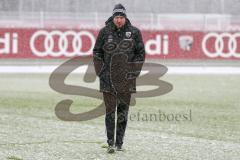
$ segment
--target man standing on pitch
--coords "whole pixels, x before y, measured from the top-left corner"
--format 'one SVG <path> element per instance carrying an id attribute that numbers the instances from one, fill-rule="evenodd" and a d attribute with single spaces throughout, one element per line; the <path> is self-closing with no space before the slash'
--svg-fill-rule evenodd
<path id="1" fill-rule="evenodd" d="M 112 154 L 115 150 L 114 145 L 115 145 L 117 151 L 121 151 L 126 127 L 127 126 L 128 114 L 129 106 L 131 98 L 131 93 L 136 93 L 136 79 L 139 75 L 141 71 L 142 66 L 145 59 L 145 51 L 141 33 L 139 29 L 131 25 L 129 20 L 126 15 L 126 9 L 122 4 L 118 4 L 114 7 L 112 16 L 105 22 L 106 25 L 100 31 L 97 38 L 93 51 L 93 59 L 96 73 L 100 80 L 100 92 L 104 92 L 103 93 L 104 102 L 106 107 L 105 122 L 107 133 L 107 139 L 108 147 L 107 152 Z M 115 132 L 115 113 L 117 107 L 116 141 L 114 140 Z"/>

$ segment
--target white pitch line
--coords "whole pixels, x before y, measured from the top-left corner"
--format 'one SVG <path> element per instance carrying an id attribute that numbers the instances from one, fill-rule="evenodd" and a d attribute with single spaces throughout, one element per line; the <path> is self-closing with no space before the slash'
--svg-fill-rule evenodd
<path id="1" fill-rule="evenodd" d="M 214 74 L 218 74 L 216 75 L 222 74 L 229 75 L 229 74 L 233 75 L 240 74 L 240 67 L 211 67 L 199 66 L 200 67 L 187 66 L 181 67 L 183 66 L 179 67 L 168 67 L 168 71 L 167 74 L 209 74 L 207 75 Z"/>
<path id="2" fill-rule="evenodd" d="M 46 65 L 44 66 L 0 66 L 0 73 L 51 73 L 58 67 L 60 66 L 50 65 Z M 87 66 L 82 66 L 78 68 L 73 72 L 76 73 L 84 73 L 86 69 Z"/>
<path id="3" fill-rule="evenodd" d="M 169 71 L 165 74 L 196 74 L 194 75 L 201 74 L 206 74 L 210 75 L 211 74 L 215 74 L 219 75 L 220 74 L 227 75 L 231 74 L 232 75 L 236 75 L 240 74 L 240 67 L 222 67 L 224 66 L 219 67 L 215 67 L 195 66 L 167 66 L 168 70 Z M 25 74 L 30 73 L 32 74 L 37 73 L 35 74 L 42 73 L 51 73 L 59 66 L 51 65 L 48 65 L 44 66 L 0 66 L 0 73 L 12 74 L 17 73 Z M 86 65 L 84 66 L 78 67 L 77 69 L 72 72 L 74 73 L 82 74 L 86 72 L 87 66 Z M 141 72 L 144 74 L 145 71 Z"/>

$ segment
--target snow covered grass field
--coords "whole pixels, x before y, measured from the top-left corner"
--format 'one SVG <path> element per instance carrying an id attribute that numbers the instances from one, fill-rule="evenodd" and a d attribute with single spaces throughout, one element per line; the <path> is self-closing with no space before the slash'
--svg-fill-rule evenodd
<path id="1" fill-rule="evenodd" d="M 198 160 L 202 159 L 206 160 L 210 159 L 223 160 L 229 159 L 234 160 L 239 160 L 240 156 L 240 101 L 239 97 L 240 93 L 239 87 L 240 75 L 191 75 L 185 74 L 181 75 L 167 74 L 160 78 L 166 81 L 173 85 L 173 89 L 170 93 L 158 97 L 146 98 L 138 98 L 136 105 L 130 107 L 128 126 L 126 133 L 124 146 L 125 152 L 118 152 L 110 155 L 106 153 L 106 137 L 104 123 L 104 116 L 99 117 L 92 120 L 79 122 L 68 122 L 58 119 L 55 114 L 54 109 L 57 103 L 62 100 L 68 98 L 74 101 L 70 111 L 76 113 L 85 112 L 97 106 L 103 102 L 97 99 L 80 96 L 63 95 L 51 89 L 48 84 L 49 74 L 9 74 L 1 73 L 0 86 L 0 160 L 7 160 L 81 160 L 96 159 L 94 160 L 117 159 L 121 160 L 134 159 L 148 160 L 151 159 L 182 160 L 191 159 Z M 91 85 L 83 83 L 81 74 L 74 74 L 68 77 L 67 82 L 76 85 L 88 86 L 93 88 L 98 89 L 98 82 Z M 151 117 L 154 113 L 157 118 Z M 161 112 L 163 117 L 159 117 Z"/>

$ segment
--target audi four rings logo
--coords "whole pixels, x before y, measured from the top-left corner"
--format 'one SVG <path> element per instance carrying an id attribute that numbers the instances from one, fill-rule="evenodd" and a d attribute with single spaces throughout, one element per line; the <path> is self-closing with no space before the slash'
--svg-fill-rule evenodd
<path id="1" fill-rule="evenodd" d="M 238 33 L 231 34 L 229 33 L 220 33 L 222 34 L 214 33 L 210 33 L 205 36 L 202 42 L 202 48 L 204 52 L 207 56 L 212 58 L 219 57 L 227 58 L 231 57 L 240 58 L 240 52 L 238 52 L 240 49 L 238 49 L 239 43 L 240 45 L 240 32 Z M 212 51 L 214 52 L 208 50 L 207 47 L 208 40 L 212 38 L 215 38 L 215 42 L 214 45 L 215 51 Z M 226 39 L 228 40 L 227 44 L 228 52 L 225 52 L 224 49 L 225 48 L 224 43 L 224 39 Z"/>
<path id="2" fill-rule="evenodd" d="M 95 38 L 92 33 L 91 33 L 87 31 L 79 31 L 81 32 L 69 31 L 63 32 L 58 30 L 49 32 L 47 31 L 42 30 L 35 32 L 31 38 L 30 42 L 30 46 L 33 53 L 34 54 L 41 57 L 47 56 L 49 55 L 55 57 L 63 56 L 70 57 L 77 56 L 90 55 L 94 46 L 95 40 Z M 90 48 L 86 51 L 81 51 L 83 46 L 83 44 L 82 37 L 85 36 L 89 38 L 91 42 L 90 44 Z M 36 48 L 35 44 L 39 44 L 40 43 L 36 43 L 37 39 L 41 36 L 41 37 L 44 36 L 43 45 L 44 50 L 41 51 Z M 54 45 L 55 43 L 54 36 L 58 36 L 59 38 L 57 44 L 57 46 L 58 50 L 55 49 Z M 72 44 L 72 51 L 68 51 L 70 50 L 68 49 L 70 44 Z M 69 36 L 73 37 L 71 43 L 68 37 L 71 37 Z"/>

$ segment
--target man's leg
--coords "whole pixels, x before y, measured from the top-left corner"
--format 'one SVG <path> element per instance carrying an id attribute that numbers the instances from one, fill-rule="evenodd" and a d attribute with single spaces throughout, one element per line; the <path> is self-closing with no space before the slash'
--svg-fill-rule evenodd
<path id="1" fill-rule="evenodd" d="M 123 145 L 123 140 L 127 124 L 128 117 L 129 103 L 130 105 L 131 94 L 129 93 L 122 93 L 117 95 L 118 100 L 117 113 L 117 127 L 116 142 L 115 146 L 116 144 L 117 149 L 121 149 L 122 143 Z"/>
<path id="2" fill-rule="evenodd" d="M 106 92 L 103 92 L 103 95 L 106 108 L 105 121 L 105 123 L 107 131 L 107 142 L 109 146 L 113 146 L 114 144 L 114 138 L 115 122 L 115 118 L 116 102 L 116 96 L 114 94 Z"/>

